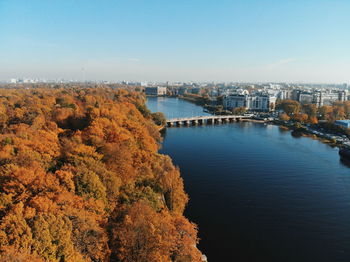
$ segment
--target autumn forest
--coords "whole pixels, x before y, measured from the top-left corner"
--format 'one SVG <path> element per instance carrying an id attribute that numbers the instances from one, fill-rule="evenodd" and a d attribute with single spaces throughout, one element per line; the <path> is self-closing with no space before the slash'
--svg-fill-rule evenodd
<path id="1" fill-rule="evenodd" d="M 152 114 L 145 106 L 145 97 L 140 93 L 120 89 L 102 88 L 78 88 L 0 89 L 0 169 L 0 261 L 72 261 L 76 262 L 91 261 L 101 261 L 150 262 L 165 261 L 188 262 L 201 260 L 201 252 L 195 247 L 198 242 L 196 225 L 190 222 L 182 215 L 188 199 L 179 170 L 173 164 L 169 157 L 158 153 L 161 139 L 156 123 L 160 125 L 159 115 Z"/>

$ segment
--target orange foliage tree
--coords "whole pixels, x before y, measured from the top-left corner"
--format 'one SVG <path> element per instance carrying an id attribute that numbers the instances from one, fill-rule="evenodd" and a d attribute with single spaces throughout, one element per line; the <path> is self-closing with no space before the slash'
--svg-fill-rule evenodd
<path id="1" fill-rule="evenodd" d="M 30 90 L 20 89 L 0 89 L 0 233 L 0 261 L 173 261 L 200 261 L 200 253 L 196 247 L 198 240 L 196 226 L 188 221 L 182 214 L 188 200 L 179 171 L 172 163 L 170 158 L 157 152 L 161 138 L 154 120 L 158 124 L 163 121 L 159 116 L 152 115 L 145 106 L 144 96 L 140 93 L 104 88 L 38 88 Z"/>

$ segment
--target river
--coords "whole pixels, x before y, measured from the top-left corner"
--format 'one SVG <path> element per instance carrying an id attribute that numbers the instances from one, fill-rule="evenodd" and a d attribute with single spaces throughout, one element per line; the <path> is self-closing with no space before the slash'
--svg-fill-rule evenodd
<path id="1" fill-rule="evenodd" d="M 319 141 L 304 137 L 297 138 L 292 136 L 290 132 L 281 130 L 278 126 L 248 122 L 214 125 L 187 127 L 173 127 L 165 130 L 163 145 L 159 152 L 170 155 L 176 165 L 180 167 L 186 191 L 191 198 L 184 214 L 199 226 L 200 250 L 207 255 L 209 262 L 234 261 L 248 262 L 253 261 L 300 262 L 323 261 L 327 262 L 350 261 L 350 168 L 339 159 L 338 150 Z M 161 111 L 169 118 L 204 114 L 202 108 L 186 101 L 174 98 L 148 98 L 147 106 L 153 111 Z"/>

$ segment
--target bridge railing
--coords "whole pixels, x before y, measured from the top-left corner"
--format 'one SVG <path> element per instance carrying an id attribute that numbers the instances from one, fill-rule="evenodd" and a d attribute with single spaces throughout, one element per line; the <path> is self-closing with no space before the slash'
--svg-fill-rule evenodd
<path id="1" fill-rule="evenodd" d="M 177 118 L 167 119 L 167 123 L 176 122 L 188 121 L 203 120 L 223 119 L 243 119 L 243 118 L 247 119 L 253 117 L 250 115 L 219 115 L 215 116 L 215 115 L 213 116 L 203 116 L 191 117 Z"/>

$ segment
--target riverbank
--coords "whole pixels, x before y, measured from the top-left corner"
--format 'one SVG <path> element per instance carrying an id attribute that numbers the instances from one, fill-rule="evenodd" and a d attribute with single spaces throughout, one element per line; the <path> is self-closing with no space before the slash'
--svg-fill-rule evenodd
<path id="1" fill-rule="evenodd" d="M 328 134 L 324 134 L 308 128 L 299 123 L 300 127 L 296 127 L 290 124 L 289 125 L 279 120 L 271 120 L 265 119 L 265 120 L 254 118 L 250 119 L 241 120 L 243 121 L 259 123 L 268 123 L 276 125 L 280 127 L 285 128 L 292 131 L 294 136 L 302 136 L 307 137 L 318 140 L 333 147 L 338 147 L 340 148 L 349 145 L 344 145 L 341 141 L 336 139 L 333 135 Z M 203 107 L 203 111 L 207 110 L 208 113 L 215 114 L 217 111 L 209 110 L 205 100 L 203 97 L 194 95 L 187 95 L 185 96 L 179 96 L 179 98 L 190 102 L 194 103 Z"/>
<path id="2" fill-rule="evenodd" d="M 328 145 L 332 147 L 336 147 L 340 148 L 344 146 L 343 144 L 335 140 L 336 139 L 329 138 L 324 135 L 320 135 L 311 130 L 304 126 L 298 127 L 297 127 L 293 125 L 288 125 L 275 120 L 276 121 L 269 122 L 275 125 L 279 126 L 280 129 L 284 130 L 288 130 L 292 131 L 292 135 L 295 137 L 306 137 L 321 141 L 323 143 Z"/>
<path id="3" fill-rule="evenodd" d="M 185 94 L 187 95 L 178 96 L 178 98 L 182 99 L 188 102 L 193 103 L 199 106 L 203 107 L 203 111 L 207 113 L 215 115 L 224 114 L 232 114 L 232 112 L 231 111 L 223 110 L 222 105 L 216 105 L 216 101 L 214 102 L 209 98 L 208 97 L 204 97 L 197 95 L 189 94 Z"/>
<path id="4" fill-rule="evenodd" d="M 179 95 L 178 98 L 183 99 L 189 102 L 202 106 L 203 106 L 211 101 L 207 98 L 205 98 L 201 96 L 192 94 L 185 94 L 183 95 Z"/>
<path id="5" fill-rule="evenodd" d="M 166 127 L 166 123 L 165 125 L 157 126 L 157 128 L 159 132 L 165 129 Z"/>
<path id="6" fill-rule="evenodd" d="M 301 136 L 319 140 L 320 141 L 333 147 L 342 147 L 342 144 L 340 144 L 336 141 L 334 141 L 323 136 L 319 136 L 309 131 L 305 128 L 297 128 L 293 126 L 283 124 L 279 123 L 276 121 L 263 120 L 257 119 L 243 119 L 239 121 L 242 122 L 248 122 L 264 124 L 271 124 L 279 127 L 280 129 L 288 131 L 292 131 L 292 136 L 297 137 L 301 137 Z M 168 126 L 164 125 L 162 126 L 158 126 L 158 130 L 161 131 L 167 128 L 167 127 Z"/>

